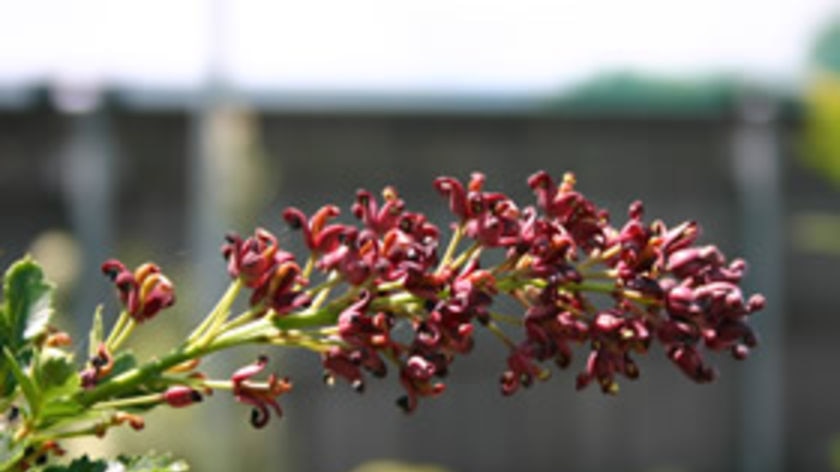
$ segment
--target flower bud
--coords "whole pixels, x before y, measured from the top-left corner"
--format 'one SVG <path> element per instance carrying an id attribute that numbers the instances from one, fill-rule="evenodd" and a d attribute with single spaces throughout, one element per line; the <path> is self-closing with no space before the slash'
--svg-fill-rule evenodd
<path id="1" fill-rule="evenodd" d="M 202 401 L 203 398 L 200 392 L 190 387 L 179 385 L 168 388 L 163 394 L 163 398 L 166 403 L 171 406 L 177 408 L 185 407 Z"/>

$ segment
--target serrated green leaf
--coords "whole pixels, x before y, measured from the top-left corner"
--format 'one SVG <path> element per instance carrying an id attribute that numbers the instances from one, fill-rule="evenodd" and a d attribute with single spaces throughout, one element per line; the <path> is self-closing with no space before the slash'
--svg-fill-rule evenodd
<path id="1" fill-rule="evenodd" d="M 154 453 L 149 453 L 141 456 L 128 457 L 126 456 L 119 456 L 118 461 L 125 466 L 126 472 L 182 472 L 190 470 L 188 464 L 182 460 L 175 460 L 168 454 L 159 455 Z"/>
<path id="2" fill-rule="evenodd" d="M 73 399 L 72 395 L 80 389 L 81 380 L 72 359 L 72 355 L 58 349 L 48 348 L 40 353 L 40 360 L 37 364 L 37 372 L 35 376 L 42 396 L 41 419 L 44 426 L 78 414 L 84 410 L 83 406 Z"/>
<path id="3" fill-rule="evenodd" d="M 51 306 L 53 286 L 45 281 L 43 272 L 38 264 L 28 256 L 12 264 L 6 272 L 3 282 L 3 302 L 0 306 L 0 345 L 10 350 L 19 366 L 28 364 L 33 349 L 32 340 L 45 333 L 52 311 Z M 15 391 L 16 379 L 4 355 L 0 360 L 0 396 L 9 396 Z"/>
<path id="4" fill-rule="evenodd" d="M 40 353 L 40 358 L 36 375 L 40 389 L 45 399 L 49 399 L 73 393 L 78 389 L 81 383 L 76 367 L 73 361 L 72 355 L 61 350 L 52 348 L 47 348 Z"/>
<path id="5" fill-rule="evenodd" d="M 25 343 L 44 333 L 52 313 L 52 298 L 53 286 L 45 280 L 42 268 L 28 256 L 12 264 L 5 274 L 3 286 L 4 305 L 2 323 L 0 323 L 1 336 L 7 341 L 6 345 L 15 351 Z"/>
<path id="6" fill-rule="evenodd" d="M 64 465 L 52 465 L 43 470 L 45 472 L 107 472 L 109 469 L 109 465 L 106 461 L 101 459 L 93 461 L 86 455 L 82 457 L 74 459 L 70 464 Z"/>

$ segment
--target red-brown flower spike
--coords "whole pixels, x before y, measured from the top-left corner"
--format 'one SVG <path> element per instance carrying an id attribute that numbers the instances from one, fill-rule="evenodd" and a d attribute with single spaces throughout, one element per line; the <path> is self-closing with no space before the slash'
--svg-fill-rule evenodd
<path id="1" fill-rule="evenodd" d="M 227 318 L 229 304 L 213 312 L 208 326 L 221 332 L 217 338 L 198 336 L 195 345 L 212 350 L 224 343 L 257 343 L 304 347 L 318 353 L 328 385 L 340 378 L 361 394 L 369 377 L 383 377 L 393 371 L 405 393 L 396 402 L 407 414 L 414 411 L 422 399 L 435 397 L 446 391 L 445 379 L 456 374 L 456 359 L 472 354 L 484 328 L 503 345 L 508 354 L 499 379 L 502 395 L 511 395 L 551 376 L 551 363 L 563 370 L 576 361 L 578 390 L 594 384 L 604 394 L 616 394 L 623 379 L 636 380 L 641 374 L 637 358 L 650 352 L 663 353 L 684 375 L 701 384 L 713 381 L 717 372 L 707 361 L 710 352 L 725 352 L 737 359 L 745 359 L 758 342 L 748 319 L 767 304 L 762 295 L 744 293 L 741 284 L 748 265 L 741 259 L 729 260 L 716 245 L 698 245 L 701 227 L 693 220 L 670 226 L 659 220 L 648 221 L 642 201 L 633 201 L 615 225 L 607 212 L 579 191 L 574 174 L 566 173 L 559 180 L 542 170 L 528 178 L 534 201 L 522 205 L 503 193 L 490 191 L 484 174 L 474 172 L 467 181 L 443 175 L 433 183 L 451 213 L 452 240 L 441 242 L 441 231 L 421 213 L 410 211 L 394 187 L 385 187 L 379 200 L 366 190 L 358 190 L 350 209 L 357 222 L 338 224 L 339 207 L 328 203 L 309 215 L 291 206 L 281 214 L 288 226 L 301 232 L 306 252 L 300 258 L 281 248 L 277 236 L 260 227 L 248 238 L 230 234 L 221 248 L 236 289 L 248 288 L 250 306 L 244 314 Z M 258 429 L 283 412 L 277 399 L 291 389 L 291 383 L 272 374 L 261 382 L 254 378 L 265 370 L 268 358 L 263 357 L 233 373 L 229 383 L 207 381 L 202 392 L 193 388 L 201 379 L 184 380 L 166 389 L 155 383 L 142 392 L 173 407 L 186 407 L 199 401 L 212 385 L 230 386 L 236 401 L 252 406 L 251 423 Z M 149 318 L 175 300 L 172 285 L 152 263 L 131 272 L 117 260 L 109 260 L 101 268 L 112 280 L 127 312 L 138 322 Z M 84 388 L 94 392 L 113 369 L 113 357 L 103 346 L 81 375 Z"/>

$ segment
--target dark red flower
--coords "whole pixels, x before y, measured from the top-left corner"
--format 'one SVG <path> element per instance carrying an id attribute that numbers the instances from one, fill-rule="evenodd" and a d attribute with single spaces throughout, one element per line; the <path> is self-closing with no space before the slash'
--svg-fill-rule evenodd
<path id="1" fill-rule="evenodd" d="M 533 189 L 537 197 L 538 206 L 544 211 L 547 216 L 565 228 L 574 240 L 577 246 L 587 252 L 603 248 L 607 238 L 606 229 L 608 225 L 608 213 L 604 210 L 599 208 L 574 189 L 576 181 L 574 174 L 567 172 L 564 176 L 562 182 L 558 187 L 548 173 L 541 171 L 531 176 L 528 180 L 529 186 Z"/>
<path id="2" fill-rule="evenodd" d="M 333 224 L 328 224 L 329 220 L 341 214 L 339 208 L 333 205 L 326 205 L 318 209 L 310 219 L 300 210 L 294 207 L 289 207 L 284 210 L 282 216 L 292 229 L 302 229 L 304 238 L 304 242 L 311 252 L 323 254 L 334 250 L 340 243 L 340 238 L 345 229 L 345 225 Z"/>
<path id="3" fill-rule="evenodd" d="M 222 247 L 222 253 L 228 264 L 228 273 L 233 278 L 240 278 L 247 287 L 254 288 L 262 286 L 271 277 L 276 266 L 295 259 L 291 253 L 279 249 L 277 238 L 270 232 L 262 228 L 257 228 L 252 236 L 244 240 L 236 234 L 232 233 L 226 236 L 227 241 Z"/>
<path id="4" fill-rule="evenodd" d="M 511 351 L 507 359 L 508 368 L 502 375 L 500 379 L 502 394 L 506 396 L 512 395 L 518 390 L 520 386 L 526 387 L 530 387 L 535 379 L 542 380 L 547 380 L 551 373 L 534 362 L 535 357 L 530 345 L 526 343 Z"/>
<path id="5" fill-rule="evenodd" d="M 470 218 L 472 214 L 467 198 L 467 192 L 461 182 L 452 177 L 445 176 L 439 177 L 434 181 L 434 188 L 441 194 L 449 199 L 449 205 L 450 211 L 464 221 Z M 476 174 L 473 174 L 473 181 L 479 184 L 484 180 L 483 174 Z"/>
<path id="6" fill-rule="evenodd" d="M 366 228 L 381 236 L 398 225 L 400 218 L 405 206 L 404 201 L 400 199 L 396 191 L 393 187 L 386 187 L 382 193 L 384 200 L 381 209 L 372 194 L 366 190 L 362 189 L 358 190 L 356 196 L 356 203 L 353 204 L 352 209 L 353 214 L 363 222 Z"/>
<path id="7" fill-rule="evenodd" d="M 128 314 L 138 323 L 151 319 L 160 311 L 175 303 L 174 285 L 161 272 L 157 265 L 150 263 L 141 264 L 132 274 L 119 260 L 111 259 L 102 264 L 102 270 L 112 281 L 117 289 L 119 298 Z"/>
<path id="8" fill-rule="evenodd" d="M 278 418 L 282 416 L 282 410 L 276 399 L 291 390 L 292 385 L 288 378 L 278 379 L 275 374 L 271 374 L 265 382 L 252 382 L 250 379 L 264 370 L 269 358 L 261 355 L 256 362 L 241 368 L 234 373 L 231 378 L 233 386 L 233 395 L 237 401 L 254 407 L 249 421 L 255 428 L 262 428 L 267 424 L 270 418 L 270 411 L 273 411 Z"/>
<path id="9" fill-rule="evenodd" d="M 263 310 L 273 309 L 277 314 L 285 314 L 308 303 L 309 299 L 300 288 L 308 282 L 302 276 L 300 268 L 291 253 L 280 249 L 275 236 L 265 229 L 258 228 L 252 236 L 244 240 L 235 234 L 228 234 L 227 243 L 222 246 L 222 252 L 228 263 L 228 271 L 231 277 L 239 278 L 245 286 L 253 289 L 250 299 L 250 306 L 261 305 Z"/>
<path id="10" fill-rule="evenodd" d="M 381 257 L 379 251 L 379 240 L 366 232 L 360 232 L 355 228 L 349 228 L 343 233 L 341 244 L 321 258 L 318 263 L 318 267 L 325 271 L 337 270 L 343 277 L 345 281 L 352 285 L 360 285 L 373 275 L 377 273 L 387 273 L 389 266 L 388 261 Z"/>
<path id="11" fill-rule="evenodd" d="M 342 348 L 334 345 L 322 354 L 322 364 L 325 370 L 324 379 L 328 384 L 332 384 L 336 376 L 343 378 L 349 382 L 354 390 L 360 393 L 364 391 L 364 380 L 358 355 L 354 355 L 353 351 Z"/>
<path id="12" fill-rule="evenodd" d="M 282 315 L 287 314 L 298 308 L 308 305 L 311 300 L 308 295 L 298 287 L 304 285 L 306 281 L 302 276 L 300 267 L 293 260 L 287 260 L 276 265 L 262 284 L 255 289 L 250 298 L 250 303 L 253 307 L 263 302 L 263 307 L 273 309 L 275 313 Z"/>
<path id="13" fill-rule="evenodd" d="M 413 412 L 417 406 L 419 397 L 434 397 L 440 395 L 445 389 L 445 383 L 433 381 L 433 377 L 438 373 L 435 363 L 419 355 L 413 355 L 404 362 L 400 374 L 400 381 L 407 394 L 399 398 L 397 404 L 404 412 L 409 413 Z"/>
<path id="14" fill-rule="evenodd" d="M 690 346 L 673 347 L 668 353 L 668 357 L 677 365 L 684 374 L 696 382 L 701 383 L 705 383 L 713 381 L 717 376 L 717 372 L 712 368 L 706 365 L 701 356 L 696 349 Z"/>

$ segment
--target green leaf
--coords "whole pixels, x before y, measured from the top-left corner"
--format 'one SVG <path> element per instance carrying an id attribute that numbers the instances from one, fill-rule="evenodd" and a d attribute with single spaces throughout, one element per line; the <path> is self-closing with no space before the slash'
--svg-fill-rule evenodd
<path id="1" fill-rule="evenodd" d="M 84 406 L 74 399 L 65 397 L 62 397 L 46 402 L 41 411 L 41 416 L 45 418 L 42 426 L 46 427 L 47 425 L 51 426 L 63 420 L 70 418 L 74 420 L 82 420 L 78 415 L 84 411 Z"/>
<path id="2" fill-rule="evenodd" d="M 40 405 L 41 397 L 39 392 L 32 378 L 28 376 L 8 348 L 4 346 L 3 351 L 6 363 L 15 379 L 20 386 L 26 400 L 32 416 L 37 416 Z"/>
<path id="3" fill-rule="evenodd" d="M 124 456 L 119 456 L 118 461 L 126 467 L 126 472 L 181 472 L 189 470 L 187 463 L 182 460 L 174 460 L 169 454 L 158 455 L 152 452 L 141 456 L 130 457 Z"/>
<path id="4" fill-rule="evenodd" d="M 52 348 L 47 348 L 41 352 L 37 370 L 35 373 L 40 389 L 46 399 L 56 398 L 57 397 L 74 393 L 81 386 L 80 378 L 75 366 L 72 355 L 61 350 Z"/>
<path id="5" fill-rule="evenodd" d="M 27 256 L 13 264 L 6 272 L 3 285 L 4 307 L 0 324 L 0 336 L 13 351 L 21 347 L 26 341 L 30 341 L 45 332 L 52 313 L 52 298 L 53 286 L 45 280 L 42 269 L 34 260 Z"/>
<path id="6" fill-rule="evenodd" d="M 83 406 L 73 399 L 72 395 L 81 389 L 81 380 L 73 361 L 72 355 L 58 349 L 48 348 L 41 352 L 35 375 L 42 397 L 41 417 L 43 426 L 78 414 L 84 410 Z"/>
<path id="7" fill-rule="evenodd" d="M 51 305 L 53 286 L 45 281 L 43 272 L 38 264 L 28 256 L 11 265 L 4 276 L 3 287 L 3 302 L 0 306 L 0 345 L 9 350 L 19 366 L 28 364 L 33 349 L 32 341 L 45 333 L 52 313 Z M 16 378 L 13 374 L 5 356 L 0 358 L 0 396 L 8 396 L 13 393 L 16 385 Z"/>
<path id="8" fill-rule="evenodd" d="M 188 471 L 189 467 L 184 461 L 172 459 L 169 455 L 157 455 L 153 453 L 145 455 L 131 457 L 125 456 L 119 456 L 117 460 L 107 461 L 103 459 L 91 460 L 87 455 L 73 460 L 69 465 L 53 465 L 46 468 L 42 472 L 107 472 L 111 471 L 130 472 L 179 472 Z"/>

